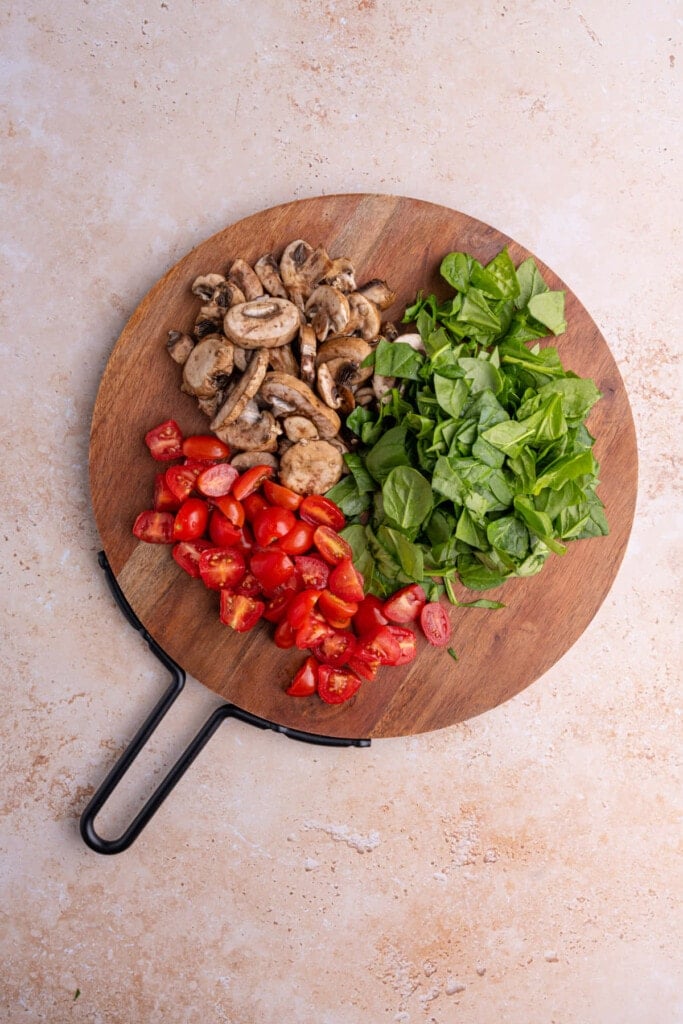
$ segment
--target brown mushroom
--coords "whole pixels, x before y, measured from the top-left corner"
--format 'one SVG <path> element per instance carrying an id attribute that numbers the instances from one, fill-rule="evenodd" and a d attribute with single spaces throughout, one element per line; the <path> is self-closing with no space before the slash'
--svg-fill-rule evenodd
<path id="1" fill-rule="evenodd" d="M 349 414 L 355 406 L 355 401 L 353 393 L 349 387 L 338 382 L 335 378 L 330 368 L 330 363 L 324 362 L 318 367 L 317 376 L 317 387 L 319 395 L 328 406 L 333 409 L 339 409 L 343 415 Z"/>
<path id="2" fill-rule="evenodd" d="M 227 276 L 228 280 L 244 294 L 246 302 L 258 298 L 264 294 L 264 290 L 261 282 L 258 276 L 252 268 L 244 259 L 238 258 L 231 265 Z"/>
<path id="3" fill-rule="evenodd" d="M 288 297 L 284 284 L 280 276 L 277 260 L 271 252 L 260 257 L 254 265 L 254 270 L 259 278 L 264 289 L 270 295 L 287 299 Z"/>
<path id="4" fill-rule="evenodd" d="M 231 383 L 227 390 L 225 400 L 217 412 L 211 423 L 211 430 L 216 431 L 227 424 L 236 420 L 243 412 L 249 401 L 257 392 L 266 374 L 268 362 L 268 352 L 260 349 L 253 354 L 245 371 L 238 380 Z"/>
<path id="5" fill-rule="evenodd" d="M 175 330 L 168 331 L 168 339 L 166 345 L 167 350 L 174 361 L 182 365 L 185 363 L 195 345 L 195 341 L 191 336 Z"/>
<path id="6" fill-rule="evenodd" d="M 193 330 L 195 337 L 200 340 L 212 334 L 220 334 L 222 331 L 222 322 L 226 311 L 214 303 L 210 303 L 201 307 L 197 316 Z"/>
<path id="7" fill-rule="evenodd" d="M 223 328 L 227 337 L 237 345 L 247 349 L 270 348 L 289 343 L 297 334 L 300 324 L 299 312 L 292 302 L 282 298 L 267 296 L 231 307 L 224 316 Z"/>
<path id="8" fill-rule="evenodd" d="M 396 293 L 390 289 L 386 281 L 378 279 L 372 279 L 357 289 L 357 293 L 361 295 L 372 302 L 382 311 L 389 308 L 397 298 Z"/>
<path id="9" fill-rule="evenodd" d="M 225 276 L 218 274 L 210 274 L 196 277 L 192 284 L 191 289 L 192 293 L 206 302 L 211 302 L 216 288 L 225 282 Z"/>
<path id="10" fill-rule="evenodd" d="M 211 301 L 221 308 L 224 312 L 230 307 L 246 301 L 244 293 L 231 281 L 224 280 L 216 288 L 213 294 Z"/>
<path id="11" fill-rule="evenodd" d="M 297 239 L 286 246 L 280 261 L 280 276 L 291 300 L 303 312 L 305 302 L 316 286 L 324 277 L 333 264 L 324 248 L 320 246 L 314 250 L 307 242 L 301 239 Z"/>
<path id="12" fill-rule="evenodd" d="M 269 359 L 269 365 L 273 370 L 287 373 L 295 376 L 299 376 L 299 367 L 290 344 L 268 349 Z"/>
<path id="13" fill-rule="evenodd" d="M 182 391 L 196 396 L 211 398 L 224 387 L 233 369 L 233 345 L 224 338 L 215 334 L 197 343 L 193 348 L 183 366 L 183 374 Z"/>
<path id="14" fill-rule="evenodd" d="M 346 333 L 358 332 L 365 341 L 371 341 L 378 337 L 381 327 L 381 317 L 379 309 L 373 302 L 366 298 L 358 292 L 352 292 L 347 297 L 350 313 L 349 321 L 347 326 Z"/>
<path id="15" fill-rule="evenodd" d="M 328 284 L 336 288 L 345 293 L 356 291 L 355 270 L 353 264 L 350 260 L 344 257 L 340 257 L 332 260 L 332 265 L 324 279 L 324 283 Z"/>
<path id="16" fill-rule="evenodd" d="M 341 427 L 339 416 L 322 402 L 306 384 L 291 375 L 277 372 L 266 373 L 260 388 L 260 399 L 269 404 L 279 401 L 287 408 L 288 412 L 304 416 L 315 424 L 321 438 L 332 437 L 338 433 Z"/>
<path id="17" fill-rule="evenodd" d="M 340 358 L 355 363 L 359 368 L 362 363 L 373 351 L 371 346 L 361 338 L 353 336 L 341 335 L 328 338 L 319 348 L 316 357 L 316 365 L 331 360 Z M 372 371 L 370 369 L 369 377 Z"/>
<path id="18" fill-rule="evenodd" d="M 247 403 L 242 413 L 236 420 L 228 422 L 214 431 L 218 437 L 226 443 L 232 450 L 251 451 L 262 451 L 271 452 L 277 450 L 278 438 L 282 432 L 281 428 L 271 413 L 260 409 L 255 401 L 251 399 Z"/>
<path id="19" fill-rule="evenodd" d="M 331 331 L 336 334 L 344 332 L 350 320 L 350 309 L 347 295 L 330 285 L 318 285 L 311 294 L 305 305 L 305 313 L 311 322 L 316 336 L 319 341 L 324 341 Z"/>
<path id="20" fill-rule="evenodd" d="M 313 440 L 319 437 L 318 430 L 314 423 L 306 417 L 298 415 L 291 415 L 284 418 L 282 423 L 285 434 L 288 440 L 292 442 L 297 442 L 301 440 Z"/>
<path id="21" fill-rule="evenodd" d="M 301 379 L 311 387 L 315 379 L 315 362 L 317 346 L 317 339 L 313 328 L 310 324 L 305 324 L 300 327 L 299 340 L 300 372 Z"/>
<path id="22" fill-rule="evenodd" d="M 231 458 L 230 463 L 241 472 L 254 466 L 269 465 L 277 474 L 279 463 L 277 457 L 271 453 L 260 451 L 244 451 Z"/>
<path id="23" fill-rule="evenodd" d="M 282 484 L 300 494 L 324 493 L 340 480 L 344 464 L 341 454 L 335 446 L 326 440 L 309 441 L 303 440 L 292 446 L 281 455 L 279 476 Z"/>

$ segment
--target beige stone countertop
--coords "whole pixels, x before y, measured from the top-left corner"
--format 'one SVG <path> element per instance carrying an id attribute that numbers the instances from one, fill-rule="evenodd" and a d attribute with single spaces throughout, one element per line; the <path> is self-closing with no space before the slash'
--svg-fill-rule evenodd
<path id="1" fill-rule="evenodd" d="M 0 777 L 0 1019 L 15 1024 L 280 1024 L 679 1024 L 683 1020 L 680 717 L 681 108 L 681 6 L 671 1 L 533 0 L 478 2 L 155 0 L 8 0 L 0 5 L 0 215 L 2 323 L 2 773 Z M 455 208 L 496 226 L 551 266 L 588 307 L 616 358 L 632 404 L 639 445 L 640 491 L 630 545 L 612 589 L 589 628 L 553 669 L 510 702 L 465 724 L 417 737 L 375 741 L 368 750 L 322 750 L 238 723 L 224 724 L 136 843 L 120 856 L 102 857 L 84 846 L 77 825 L 86 802 L 166 686 L 165 673 L 114 605 L 96 560 L 100 544 L 91 509 L 88 476 L 89 426 L 98 383 L 123 324 L 154 282 L 189 249 L 230 222 L 289 199 L 340 192 L 378 192 L 412 196 Z M 105 816 L 108 829 L 124 824 L 218 701 L 191 678 L 185 692 Z"/>

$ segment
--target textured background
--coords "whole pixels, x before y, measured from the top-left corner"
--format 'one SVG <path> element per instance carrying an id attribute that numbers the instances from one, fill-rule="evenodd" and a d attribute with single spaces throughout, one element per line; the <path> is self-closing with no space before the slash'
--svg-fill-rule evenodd
<path id="1" fill-rule="evenodd" d="M 0 177 L 2 400 L 2 694 L 0 1016 L 10 1022 L 341 1024 L 394 1021 L 409 1024 L 672 1024 L 683 1021 L 680 717 L 680 455 L 681 7 L 673 2 L 582 0 L 411 4 L 378 0 L 292 2 L 1 0 Z M 538 254 L 573 288 L 603 331 L 627 383 L 640 443 L 640 492 L 631 543 L 615 585 L 590 628 L 555 668 L 509 704 L 459 727 L 410 739 L 378 741 L 366 751 L 319 751 L 235 723 L 222 728 L 136 845 L 121 857 L 101 858 L 83 847 L 76 825 L 87 798 L 166 684 L 158 665 L 113 605 L 95 561 L 99 544 L 90 509 L 87 472 L 89 421 L 100 375 L 124 322 L 154 281 L 194 244 L 241 216 L 292 198 L 340 191 L 394 192 L 443 203 L 493 224 Z M 179 706 L 106 816 L 110 830 L 123 823 L 216 702 L 192 679 Z"/>

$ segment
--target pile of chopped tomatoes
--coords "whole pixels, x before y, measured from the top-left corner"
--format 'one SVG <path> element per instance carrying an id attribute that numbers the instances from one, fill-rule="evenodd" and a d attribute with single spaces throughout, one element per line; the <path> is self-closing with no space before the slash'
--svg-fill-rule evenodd
<path id="1" fill-rule="evenodd" d="M 428 603 L 420 585 L 405 586 L 385 601 L 364 593 L 362 576 L 353 565 L 351 548 L 339 532 L 345 525 L 345 516 L 336 504 L 322 495 L 302 496 L 274 481 L 271 467 L 259 464 L 241 473 L 225 460 L 231 455 L 228 446 L 214 435 L 184 436 L 175 421 L 169 420 L 150 431 L 144 439 L 155 461 L 174 463 L 155 476 L 153 508 L 139 513 L 132 531 L 143 542 L 172 545 L 172 557 L 185 572 L 219 594 L 219 620 L 239 633 L 251 630 L 262 618 L 274 625 L 273 642 L 282 649 L 294 647 L 311 652 L 285 691 L 292 696 L 318 695 L 326 703 L 339 704 L 354 696 L 364 680 L 374 680 L 381 666 L 407 665 L 417 654 L 417 637 L 409 625 L 419 620 L 429 642 L 440 647 L 449 641 L 450 626 L 444 609 L 437 603 Z"/>

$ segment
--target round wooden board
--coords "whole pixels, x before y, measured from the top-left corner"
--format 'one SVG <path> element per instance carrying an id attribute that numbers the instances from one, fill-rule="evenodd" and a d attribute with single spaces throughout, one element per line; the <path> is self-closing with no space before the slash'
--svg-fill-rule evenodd
<path id="1" fill-rule="evenodd" d="M 612 532 L 607 537 L 572 543 L 564 558 L 552 556 L 539 576 L 514 581 L 485 596 L 506 601 L 503 610 L 450 609 L 457 662 L 420 639 L 419 657 L 408 667 L 381 670 L 376 682 L 364 684 L 352 701 L 335 708 L 315 698 L 293 699 L 283 689 L 304 656 L 301 651 L 279 651 L 268 635 L 273 627 L 264 623 L 248 634 L 236 634 L 218 621 L 217 596 L 189 578 L 173 561 L 168 547 L 139 543 L 130 532 L 136 514 L 150 505 L 155 470 L 143 440 L 148 429 L 172 416 L 186 432 L 206 431 L 207 421 L 191 398 L 179 392 L 181 370 L 164 351 L 168 329 L 191 329 L 198 305 L 188 286 L 199 273 L 222 272 L 238 255 L 250 261 L 299 237 L 325 246 L 332 256 L 346 255 L 355 262 L 359 282 L 381 276 L 397 291 L 396 303 L 383 317 L 397 319 L 419 289 L 446 296 L 450 291 L 437 274 L 441 258 L 450 251 L 465 250 L 486 263 L 506 244 L 516 265 L 531 253 L 495 229 L 454 210 L 404 197 L 352 194 L 313 198 L 277 206 L 234 224 L 194 248 L 153 287 L 126 325 L 105 369 L 93 414 L 90 454 L 91 487 L 95 517 L 108 560 L 127 598 L 146 629 L 173 659 L 212 690 L 249 712 L 285 726 L 331 736 L 388 737 L 439 729 L 487 711 L 521 691 L 554 665 L 585 630 L 605 598 L 622 560 L 632 523 L 637 489 L 637 452 L 634 425 L 623 383 L 605 340 L 579 300 L 540 260 L 536 260 L 549 286 L 566 290 L 567 333 L 556 341 L 564 365 L 582 376 L 592 377 L 603 394 L 589 421 L 601 470 L 600 493 Z"/>

